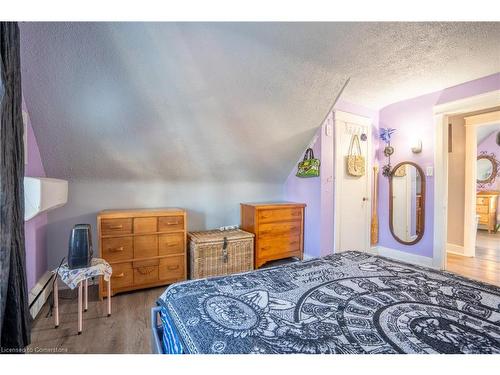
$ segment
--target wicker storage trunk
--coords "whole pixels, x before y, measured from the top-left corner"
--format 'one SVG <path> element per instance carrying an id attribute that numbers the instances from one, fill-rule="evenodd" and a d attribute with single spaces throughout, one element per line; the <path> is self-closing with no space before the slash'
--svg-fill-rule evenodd
<path id="1" fill-rule="evenodd" d="M 254 234 L 237 229 L 224 231 L 214 230 L 188 233 L 190 264 L 190 278 L 195 279 L 249 271 L 254 269 Z"/>

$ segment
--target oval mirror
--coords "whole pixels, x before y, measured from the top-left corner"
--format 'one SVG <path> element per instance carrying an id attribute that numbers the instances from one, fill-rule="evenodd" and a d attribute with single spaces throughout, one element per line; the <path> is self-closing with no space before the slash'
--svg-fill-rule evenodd
<path id="1" fill-rule="evenodd" d="M 425 176 L 422 169 L 416 164 L 412 162 L 403 162 L 396 165 L 391 172 L 389 179 L 389 208 L 390 214 L 389 219 L 390 229 L 393 236 L 398 242 L 407 245 L 411 245 L 417 243 L 423 237 L 425 226 Z"/>
<path id="2" fill-rule="evenodd" d="M 496 161 L 493 157 L 486 155 L 481 155 L 477 157 L 477 183 L 483 183 L 481 184 L 490 183 L 496 178 L 497 172 L 497 166 Z"/>

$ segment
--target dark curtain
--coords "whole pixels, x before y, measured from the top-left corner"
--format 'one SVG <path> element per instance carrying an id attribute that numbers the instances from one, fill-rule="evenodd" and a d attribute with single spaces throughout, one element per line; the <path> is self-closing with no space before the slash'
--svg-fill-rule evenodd
<path id="1" fill-rule="evenodd" d="M 21 79 L 20 60 L 20 38 L 18 25 L 14 22 L 0 22 L 0 105 L 0 219 L 0 306 L 0 346 L 4 348 L 23 348 L 30 343 L 31 319 L 29 312 L 25 262 L 24 221 L 24 193 L 23 189 L 24 167 L 24 156 Z"/>

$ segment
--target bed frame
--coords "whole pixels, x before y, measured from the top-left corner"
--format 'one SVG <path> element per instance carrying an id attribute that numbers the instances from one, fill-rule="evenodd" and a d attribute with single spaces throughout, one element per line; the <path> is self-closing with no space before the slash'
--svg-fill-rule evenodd
<path id="1" fill-rule="evenodd" d="M 162 339 L 162 326 L 160 316 L 160 307 L 153 307 L 151 310 L 151 349 L 153 354 L 165 354 L 163 350 Z"/>

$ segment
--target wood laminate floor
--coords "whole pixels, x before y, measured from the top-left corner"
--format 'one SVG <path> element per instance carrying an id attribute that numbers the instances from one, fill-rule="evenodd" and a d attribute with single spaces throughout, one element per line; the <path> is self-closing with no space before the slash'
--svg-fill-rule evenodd
<path id="1" fill-rule="evenodd" d="M 61 290 L 59 299 L 60 311 L 60 328 L 54 329 L 54 320 L 52 316 L 47 316 L 49 309 L 48 303 L 46 303 L 33 323 L 31 349 L 33 353 L 42 352 L 79 353 L 151 353 L 150 310 L 166 287 L 162 287 L 121 294 L 112 297 L 112 315 L 107 318 L 105 301 L 99 301 L 97 294 L 97 287 L 89 287 L 89 310 L 83 314 L 83 331 L 81 335 L 77 335 L 77 291 Z"/>
<path id="2" fill-rule="evenodd" d="M 469 278 L 500 286 L 500 233 L 492 233 L 490 234 L 486 231 L 479 230 L 476 239 L 476 252 L 475 257 L 466 257 L 454 254 L 447 253 L 447 270 Z"/>

